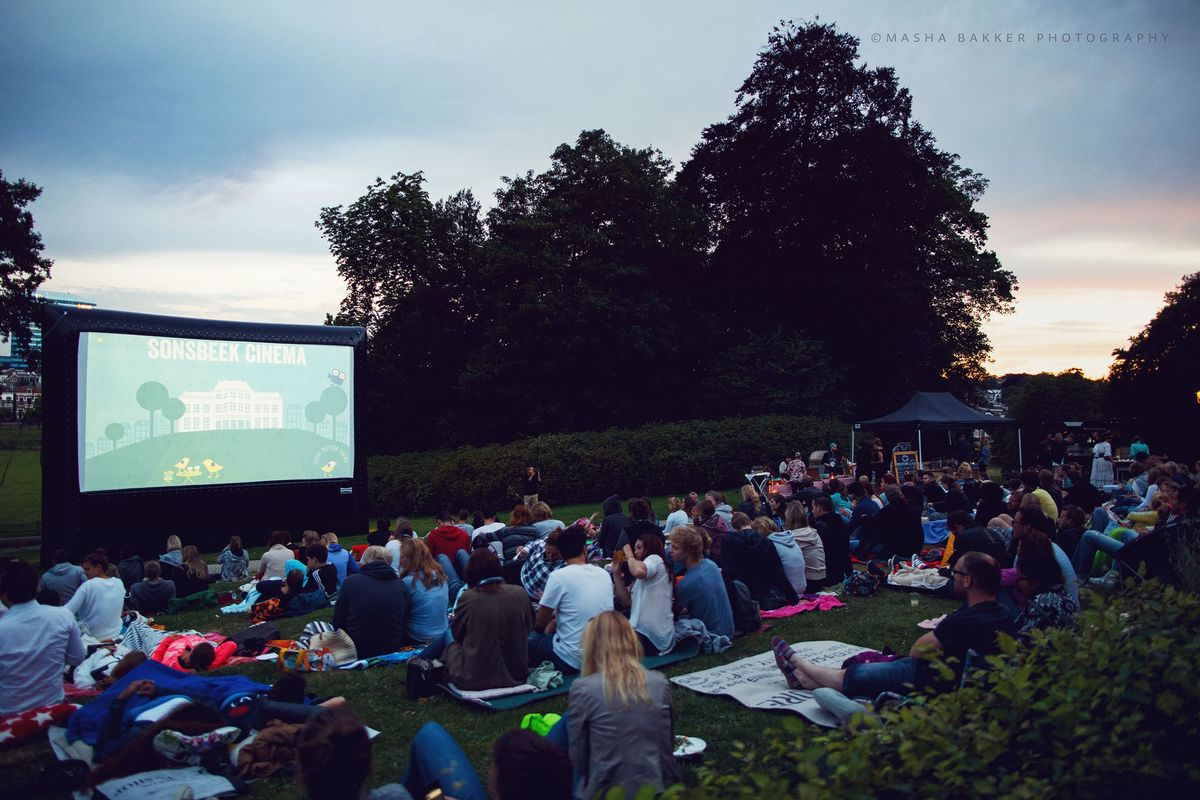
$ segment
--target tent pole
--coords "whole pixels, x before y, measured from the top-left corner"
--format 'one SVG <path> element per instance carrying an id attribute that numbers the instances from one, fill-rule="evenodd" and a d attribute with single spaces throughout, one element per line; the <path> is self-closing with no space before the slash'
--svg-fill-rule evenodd
<path id="1" fill-rule="evenodd" d="M 850 454 L 853 458 L 855 454 L 855 432 L 854 427 L 852 424 L 851 435 L 851 443 Z M 856 472 L 858 466 L 856 463 Z"/>
<path id="2" fill-rule="evenodd" d="M 923 464 L 922 445 L 921 430 L 919 426 L 917 429 L 918 447 L 918 470 L 923 470 L 924 468 Z"/>
<path id="3" fill-rule="evenodd" d="M 1018 465 L 1019 471 L 1023 471 L 1023 452 L 1022 445 L 1021 430 L 1018 426 Z"/>

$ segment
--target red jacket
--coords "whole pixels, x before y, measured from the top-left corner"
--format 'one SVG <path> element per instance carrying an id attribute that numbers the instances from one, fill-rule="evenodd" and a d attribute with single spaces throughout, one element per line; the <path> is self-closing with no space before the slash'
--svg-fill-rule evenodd
<path id="1" fill-rule="evenodd" d="M 470 538 L 465 530 L 454 525 L 442 525 L 430 532 L 426 540 L 426 544 L 435 558 L 440 555 L 445 555 L 453 562 L 455 554 L 458 550 L 465 550 L 470 551 Z"/>

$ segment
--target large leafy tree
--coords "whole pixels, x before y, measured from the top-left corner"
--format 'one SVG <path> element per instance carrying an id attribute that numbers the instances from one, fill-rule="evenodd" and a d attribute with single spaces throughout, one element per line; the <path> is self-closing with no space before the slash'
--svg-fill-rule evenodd
<path id="1" fill-rule="evenodd" d="M 688 393 L 666 391 L 694 358 L 688 347 L 699 339 L 692 334 L 708 303 L 722 303 L 721 297 L 688 288 L 703 278 L 697 219 L 672 191 L 672 165 L 657 150 L 623 147 L 602 130 L 583 131 L 574 144 L 557 147 L 546 172 L 507 178 L 487 219 L 489 233 L 481 275 L 484 334 L 459 382 L 464 403 L 452 427 L 468 439 L 487 440 L 543 432 L 601 428 L 687 415 Z"/>
<path id="2" fill-rule="evenodd" d="M 1200 454 L 1200 374 L 1196 371 L 1200 360 L 1200 272 L 1185 276 L 1178 287 L 1165 295 L 1163 308 L 1124 348 L 1116 350 L 1109 374 L 1112 402 L 1122 416 L 1138 419 L 1136 424 L 1157 451 L 1190 458 Z"/>
<path id="3" fill-rule="evenodd" d="M 348 206 L 323 208 L 317 224 L 327 241 L 349 290 L 337 313 L 329 322 L 365 326 L 369 332 L 367 361 L 370 378 L 366 383 L 368 415 L 373 445 L 378 450 L 402 450 L 444 443 L 444 426 L 439 425 L 451 404 L 455 384 L 474 343 L 474 331 L 479 321 L 476 281 L 484 232 L 479 204 L 467 190 L 433 204 L 423 188 L 423 175 L 398 173 L 387 182 L 377 179 L 358 200 Z"/>
<path id="4" fill-rule="evenodd" d="M 797 335 L 822 342 L 842 397 L 862 413 L 884 412 L 912 389 L 941 384 L 963 390 L 981 377 L 990 346 L 980 327 L 989 314 L 1010 310 L 1016 280 L 986 248 L 987 218 L 974 207 L 987 184 L 981 176 L 959 165 L 957 156 L 938 149 L 933 137 L 912 115 L 911 97 L 890 68 L 871 68 L 858 62 L 858 40 L 828 25 L 780 23 L 736 96 L 734 113 L 724 122 L 708 127 L 679 178 L 680 188 L 705 210 L 715 282 L 743 289 L 730 292 L 725 327 L 730 342 L 762 334 L 783 322 Z"/>
<path id="5" fill-rule="evenodd" d="M 31 326 L 35 324 L 37 304 L 34 293 L 49 276 L 53 261 L 42 257 L 44 247 L 40 234 L 34 230 L 34 219 L 26 207 L 42 194 L 41 188 L 22 179 L 12 182 L 6 181 L 0 171 L 0 336 L 6 342 L 10 337 L 27 346 L 31 335 Z"/>

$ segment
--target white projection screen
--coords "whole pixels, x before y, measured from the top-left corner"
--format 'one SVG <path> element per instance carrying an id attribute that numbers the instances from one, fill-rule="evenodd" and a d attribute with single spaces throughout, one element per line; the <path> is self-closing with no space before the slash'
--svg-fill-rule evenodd
<path id="1" fill-rule="evenodd" d="M 184 338 L 87 331 L 80 333 L 77 370 L 79 491 L 86 492 L 148 488 L 179 488 L 267 482 L 354 478 L 354 348 L 350 346 Z"/>

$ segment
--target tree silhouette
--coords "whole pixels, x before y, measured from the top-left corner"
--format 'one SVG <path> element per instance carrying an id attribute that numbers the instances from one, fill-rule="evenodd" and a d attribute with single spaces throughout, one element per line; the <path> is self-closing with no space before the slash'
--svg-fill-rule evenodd
<path id="1" fill-rule="evenodd" d="M 113 450 L 115 450 L 117 445 L 117 441 L 125 435 L 125 429 L 122 424 L 113 422 L 107 425 L 104 432 L 106 437 L 112 441 L 113 445 Z"/>
<path id="2" fill-rule="evenodd" d="M 320 399 L 320 403 L 323 408 L 333 419 L 332 426 L 333 439 L 336 438 L 336 417 L 345 411 L 348 404 L 348 400 L 345 393 L 341 388 L 334 386 L 330 386 L 323 391 Z"/>
<path id="3" fill-rule="evenodd" d="M 323 422 L 326 416 L 326 411 L 323 405 L 320 401 L 314 401 L 307 404 L 305 411 L 306 418 L 313 426 L 313 432 L 316 433 L 316 426 Z"/>
<path id="4" fill-rule="evenodd" d="M 150 437 L 154 437 L 154 412 L 162 409 L 169 399 L 169 392 L 163 384 L 157 382 L 149 381 L 141 385 L 136 392 L 136 398 L 139 405 L 144 409 L 150 412 Z"/>
<path id="5" fill-rule="evenodd" d="M 182 400 L 175 398 L 169 398 L 163 405 L 161 410 L 163 415 L 171 424 L 170 432 L 174 434 L 174 423 L 182 417 L 186 412 L 186 407 Z"/>
<path id="6" fill-rule="evenodd" d="M 0 170 L 0 341 L 7 341 L 10 337 L 19 343 L 27 345 L 31 341 L 32 329 L 38 317 L 39 302 L 34 293 L 49 276 L 53 261 L 42 257 L 43 245 L 40 234 L 35 231 L 33 215 L 25 208 L 41 195 L 41 188 L 22 179 L 11 182 L 4 179 Z"/>

